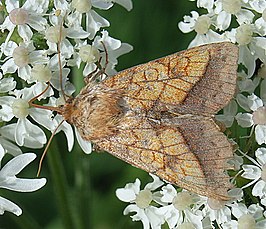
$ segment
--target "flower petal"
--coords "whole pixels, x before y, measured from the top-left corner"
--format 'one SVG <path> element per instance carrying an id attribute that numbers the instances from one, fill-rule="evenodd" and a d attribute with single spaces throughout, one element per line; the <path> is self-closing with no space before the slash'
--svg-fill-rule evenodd
<path id="1" fill-rule="evenodd" d="M 133 5 L 131 0 L 114 0 L 114 2 L 115 2 L 123 7 L 127 10 L 129 11 L 132 10 L 133 6 Z"/>
<path id="2" fill-rule="evenodd" d="M 129 202 L 135 200 L 136 196 L 140 191 L 140 180 L 138 179 L 136 179 L 134 183 L 130 183 L 126 184 L 124 188 L 116 189 L 120 191 L 117 191 L 116 193 L 118 198 L 120 199 L 120 196 L 122 201 Z M 131 193 L 130 194 L 130 195 L 127 194 Z M 129 190 L 131 191 L 128 191 Z"/>
<path id="3" fill-rule="evenodd" d="M 255 128 L 255 138 L 258 144 L 260 145 L 264 143 L 266 143 L 266 125 L 257 125 Z"/>
<path id="4" fill-rule="evenodd" d="M 80 134 L 79 133 L 76 128 L 75 126 L 75 130 L 76 138 L 79 144 L 82 149 L 86 154 L 90 154 L 92 151 L 92 146 L 91 142 L 85 140 L 81 138 Z"/>
<path id="5" fill-rule="evenodd" d="M 218 14 L 216 24 L 217 22 L 217 28 L 219 28 L 221 30 L 225 30 L 230 26 L 231 20 L 231 15 L 228 13 L 224 11 L 222 11 L 222 12 Z"/>
<path id="6" fill-rule="evenodd" d="M 0 196 L 0 215 L 3 215 L 5 211 L 7 211 L 11 212 L 16 215 L 18 216 L 22 214 L 22 211 L 20 207 L 7 199 L 4 198 Z"/>
<path id="7" fill-rule="evenodd" d="M 18 155 L 22 154 L 22 152 L 20 148 L 16 145 L 9 141 L 1 137 L 0 138 L 0 143 L 6 151 L 8 153 L 14 156 L 18 156 Z"/>
<path id="8" fill-rule="evenodd" d="M 3 178 L 10 176 L 14 176 L 16 175 L 25 167 L 36 158 L 36 155 L 33 153 L 24 153 L 26 154 L 22 154 L 15 157 L 5 164 L 3 168 L 0 171 L 0 177 Z"/>
<path id="9" fill-rule="evenodd" d="M 8 177 L 4 182 L 0 182 L 0 187 L 3 188 L 10 190 L 22 192 L 32 192 L 37 190 L 44 186 L 46 182 L 46 180 L 45 178 L 33 179 L 22 179 L 14 177 Z"/>
<path id="10" fill-rule="evenodd" d="M 247 179 L 253 179 L 251 180 L 259 179 L 261 176 L 261 169 L 259 167 L 252 165 L 243 165 L 243 168 L 244 172 L 241 176 Z"/>
<path id="11" fill-rule="evenodd" d="M 28 25 L 19 25 L 17 26 L 18 30 L 18 34 L 19 34 L 21 38 L 23 38 L 24 41 L 30 41 L 33 35 L 33 33 Z"/>
<path id="12" fill-rule="evenodd" d="M 19 8 L 19 1 L 15 0 L 6 0 L 5 2 L 8 14 L 9 13 L 14 9 L 17 8 Z"/>
<path id="13" fill-rule="evenodd" d="M 15 82 L 13 77 L 9 77 L 7 78 L 2 79 L 0 85 L 1 83 L 0 88 L 0 93 L 3 93 L 8 92 L 12 90 L 16 87 L 16 80 Z"/>
<path id="14" fill-rule="evenodd" d="M 71 125 L 65 121 L 64 121 L 59 128 L 58 132 L 61 131 L 63 131 L 67 139 L 68 149 L 69 153 L 72 149 L 74 144 L 74 137 L 73 130 Z M 59 123 L 64 119 L 60 116 L 56 116 L 54 120 L 57 120 L 59 125 Z"/>
<path id="15" fill-rule="evenodd" d="M 255 156 L 257 157 L 257 161 L 261 164 L 260 165 L 264 166 L 262 165 L 266 164 L 266 148 L 260 147 L 262 148 L 258 148 L 255 152 Z"/>
<path id="16" fill-rule="evenodd" d="M 18 68 L 16 64 L 15 63 L 13 58 L 11 58 L 8 60 L 3 64 L 2 64 L 1 68 L 3 72 L 3 74 L 10 73 L 14 73 L 17 69 Z"/>
<path id="17" fill-rule="evenodd" d="M 144 189 L 153 190 L 157 189 L 158 188 L 164 184 L 164 182 L 160 180 L 160 178 L 155 175 L 151 174 L 148 174 L 153 178 L 153 182 L 147 184 Z"/>
<path id="18" fill-rule="evenodd" d="M 259 108 L 263 106 L 263 102 L 259 97 L 254 94 L 251 95 L 246 98 L 248 98 L 248 102 L 249 106 L 252 111 L 256 111 Z"/>
<path id="19" fill-rule="evenodd" d="M 252 194 L 253 196 L 257 196 L 262 197 L 266 195 L 266 185 L 265 181 L 261 180 L 257 182 L 254 186 L 252 190 Z"/>
<path id="20" fill-rule="evenodd" d="M 133 190 L 130 189 L 120 188 L 116 190 L 116 195 L 118 198 L 120 200 L 124 202 L 130 202 L 135 200 L 136 199 L 136 195 Z"/>
<path id="21" fill-rule="evenodd" d="M 106 19 L 102 17 L 97 13 L 93 10 L 91 10 L 87 15 L 87 32 L 91 33 L 90 34 L 89 39 L 92 39 L 95 35 L 98 30 L 102 27 L 106 27 L 110 26 L 110 24 Z"/>
<path id="22" fill-rule="evenodd" d="M 247 111 L 251 111 L 250 107 L 249 106 L 247 97 L 246 97 L 242 94 L 238 94 L 236 97 L 236 99 L 238 103 L 243 109 Z"/>
<path id="23" fill-rule="evenodd" d="M 19 119 L 16 126 L 15 135 L 15 139 L 18 145 L 22 146 L 23 145 L 27 147 L 34 148 L 41 148 L 46 142 L 46 137 L 42 129 L 37 126 L 33 124 L 26 118 L 22 119 Z"/>
<path id="24" fill-rule="evenodd" d="M 252 117 L 252 114 L 246 113 L 242 114 L 244 113 L 238 113 L 235 117 L 235 118 L 240 126 L 245 128 L 250 127 L 254 124 Z"/>

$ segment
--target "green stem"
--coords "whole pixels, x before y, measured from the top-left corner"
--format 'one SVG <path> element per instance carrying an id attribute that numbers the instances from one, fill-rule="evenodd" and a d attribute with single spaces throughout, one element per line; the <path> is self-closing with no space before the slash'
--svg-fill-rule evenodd
<path id="1" fill-rule="evenodd" d="M 73 169 L 75 176 L 75 185 L 74 190 L 75 194 L 74 194 L 76 209 L 76 219 L 78 219 L 79 228 L 82 229 L 93 228 L 92 225 L 91 214 L 92 214 L 91 210 L 92 200 L 91 193 L 92 195 L 90 184 L 90 168 L 88 155 L 81 151 L 80 147 L 76 143 L 72 152 L 75 152 L 74 157 Z M 72 80 L 76 88 L 76 93 L 78 93 L 84 85 L 84 78 L 82 74 L 82 68 L 73 68 L 72 71 L 73 76 Z"/>
<path id="2" fill-rule="evenodd" d="M 74 149 L 75 155 L 75 181 L 76 203 L 78 203 L 78 207 L 76 208 L 77 210 L 80 227 L 79 228 L 83 229 L 92 228 L 91 211 L 91 203 L 92 199 L 91 194 L 92 194 L 90 184 L 90 170 L 89 159 L 87 155 L 83 152 L 81 152 L 80 148 L 76 146 Z"/>
<path id="3" fill-rule="evenodd" d="M 58 146 L 55 141 L 51 144 L 49 151 L 51 152 L 47 154 L 48 159 L 49 167 L 52 177 L 52 179 L 54 186 L 55 196 L 58 204 L 58 208 L 62 219 L 63 225 L 65 229 L 71 229 L 75 228 L 71 210 L 71 207 L 69 199 L 67 190 L 69 190 L 69 189 L 66 178 L 66 174 L 59 155 L 60 150 L 59 150 Z"/>

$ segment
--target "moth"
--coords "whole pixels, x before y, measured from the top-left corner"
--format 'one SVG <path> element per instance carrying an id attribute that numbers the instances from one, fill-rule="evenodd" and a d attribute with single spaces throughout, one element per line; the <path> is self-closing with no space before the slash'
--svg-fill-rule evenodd
<path id="1" fill-rule="evenodd" d="M 238 49 L 234 44 L 227 42 L 203 45 L 183 51 L 127 69 L 98 83 L 90 82 L 83 88 L 77 97 L 69 100 L 60 110 L 65 120 L 76 127 L 83 138 L 94 143 L 100 149 L 108 152 L 134 166 L 154 174 L 167 181 L 195 193 L 219 200 L 229 200 L 227 191 L 231 186 L 228 175 L 224 172 L 227 168 L 227 160 L 233 157 L 233 150 L 231 144 L 214 121 L 214 115 L 232 100 L 236 88 Z"/>

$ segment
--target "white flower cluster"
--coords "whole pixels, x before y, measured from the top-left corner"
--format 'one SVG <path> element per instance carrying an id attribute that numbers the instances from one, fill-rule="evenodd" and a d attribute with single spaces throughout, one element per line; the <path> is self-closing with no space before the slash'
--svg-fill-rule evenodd
<path id="1" fill-rule="evenodd" d="M 216 228 L 231 229 L 245 229 L 266 228 L 266 142 L 266 33 L 266 0 L 196 0 L 197 8 L 201 8 L 207 13 L 200 15 L 197 11 L 192 11 L 190 16 L 184 16 L 184 20 L 178 23 L 179 29 L 185 33 L 195 31 L 196 35 L 188 47 L 217 42 L 228 41 L 239 45 L 239 58 L 238 89 L 235 99 L 223 109 L 223 114 L 216 115 L 217 119 L 233 132 L 234 140 L 239 144 L 239 149 L 235 155 L 235 159 L 232 163 L 237 171 L 230 176 L 235 176 L 233 181 L 236 188 L 229 191 L 229 195 L 233 196 L 232 201 L 222 202 L 192 194 L 184 190 L 179 192 L 170 184 L 164 185 L 153 175 L 154 182 L 149 184 L 141 191 L 138 178 L 134 183 L 127 184 L 124 188 L 118 189 L 116 193 L 119 199 L 130 204 L 124 211 L 124 215 L 133 212 L 137 213 L 131 217 L 133 221 L 141 221 L 145 229 L 161 229 L 163 224 L 168 224 L 169 228 L 188 229 Z"/>
<path id="2" fill-rule="evenodd" d="M 97 68 L 98 61 L 105 68 L 105 72 L 109 75 L 114 74 L 118 57 L 132 50 L 130 45 L 109 36 L 108 32 L 102 29 L 110 25 L 108 21 L 97 13 L 94 9 L 109 10 L 116 2 L 128 10 L 132 9 L 132 0 L 115 0 L 111 1 L 101 0 L 56 0 L 52 1 L 46 0 L 33 1 L 29 0 L 22 1 L 12 0 L 0 1 L 1 12 L 0 23 L 1 38 L 5 41 L 0 44 L 0 58 L 1 62 L 0 81 L 0 162 L 6 153 L 16 156 L 0 170 L 0 187 L 23 192 L 36 190 L 44 186 L 45 180 L 39 179 L 30 181 L 15 178 L 16 174 L 35 157 L 31 154 L 22 154 L 21 146 L 34 149 L 43 147 L 47 141 L 46 136 L 41 126 L 53 132 L 63 120 L 59 115 L 54 115 L 51 110 L 40 109 L 40 105 L 32 106 L 32 102 L 38 99 L 38 103 L 56 107 L 65 103 L 63 96 L 71 96 L 75 90 L 74 86 L 69 82 L 70 67 L 75 66 L 79 68 L 84 64 L 83 75 L 86 76 Z M 69 152 L 72 148 L 74 143 L 74 136 L 72 127 L 68 123 L 64 122 L 57 131 L 62 131 L 66 134 Z M 0 196 L 0 214 L 7 210 L 19 215 L 22 209 Z M 78 142 L 86 153 L 91 153 L 91 146 L 89 142 L 85 142 L 76 132 Z M 105 60 L 108 52 L 108 61 Z"/>
<path id="3" fill-rule="evenodd" d="M 195 229 L 212 228 L 235 229 L 239 228 L 244 229 L 266 228 L 266 215 L 265 208 L 258 203 L 247 206 L 243 202 L 243 191 L 238 188 L 231 189 L 228 194 L 232 197 L 232 201 L 221 201 L 197 195 L 184 190 L 182 191 L 177 191 L 175 187 L 170 184 L 164 184 L 158 177 L 151 175 L 154 181 L 147 184 L 141 191 L 140 184 L 140 180 L 138 179 L 133 183 L 129 183 L 123 188 L 116 189 L 116 196 L 122 201 L 131 203 L 124 210 L 124 215 L 134 212 L 135 214 L 131 216 L 133 221 L 141 221 L 144 229 L 161 229 L 163 225 L 167 224 L 170 229 Z M 256 174 L 251 177 L 250 173 L 246 173 L 250 175 L 243 176 L 249 179 L 260 179 L 260 172 L 257 168 Z M 265 185 L 264 187 L 264 194 L 265 194 Z M 260 188 L 260 193 L 263 192 Z M 264 185 L 258 185 L 262 187 Z"/>

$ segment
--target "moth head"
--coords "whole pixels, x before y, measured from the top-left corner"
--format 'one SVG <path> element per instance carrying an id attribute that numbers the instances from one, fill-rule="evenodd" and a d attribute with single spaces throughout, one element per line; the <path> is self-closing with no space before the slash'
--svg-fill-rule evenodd
<path id="1" fill-rule="evenodd" d="M 119 121 L 125 113 L 126 110 L 123 104 L 123 100 L 122 95 L 113 91 L 104 91 L 92 90 L 91 89 L 84 92 L 84 91 L 78 96 L 64 105 L 62 109 L 62 114 L 65 120 L 76 127 L 83 138 L 90 141 L 101 139 L 105 137 L 110 136 L 116 132 Z"/>

